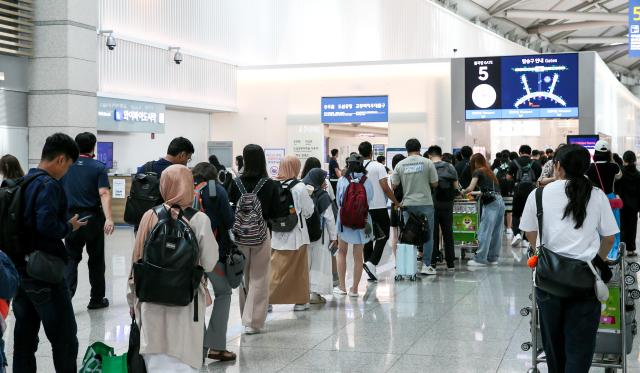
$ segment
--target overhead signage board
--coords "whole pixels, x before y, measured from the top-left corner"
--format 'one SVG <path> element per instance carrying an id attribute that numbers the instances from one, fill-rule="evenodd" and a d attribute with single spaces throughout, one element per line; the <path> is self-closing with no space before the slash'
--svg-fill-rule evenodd
<path id="1" fill-rule="evenodd" d="M 578 100 L 578 53 L 567 53 L 552 55 L 536 55 L 470 58 L 465 59 L 465 116 L 467 120 L 508 119 L 547 118 L 575 118 L 579 117 Z"/>
<path id="2" fill-rule="evenodd" d="M 629 0 L 628 23 L 628 55 L 631 57 L 640 57 L 640 0 Z"/>
<path id="3" fill-rule="evenodd" d="M 165 123 L 165 114 L 166 110 L 165 105 L 161 104 L 118 99 L 98 97 L 97 130 L 102 131 L 127 132 L 158 133 L 164 133 Z"/>
<path id="4" fill-rule="evenodd" d="M 322 97 L 321 102 L 321 120 L 323 124 L 340 123 L 359 123 L 388 122 L 388 96 L 350 96 L 348 97 Z"/>

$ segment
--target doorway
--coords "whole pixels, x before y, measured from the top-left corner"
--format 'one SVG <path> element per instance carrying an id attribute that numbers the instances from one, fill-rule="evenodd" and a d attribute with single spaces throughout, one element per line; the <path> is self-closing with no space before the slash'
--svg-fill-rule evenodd
<path id="1" fill-rule="evenodd" d="M 355 152 L 357 153 L 359 144 L 365 141 L 369 142 L 373 145 L 374 159 L 379 155 L 385 155 L 388 144 L 388 123 L 349 123 L 347 124 L 325 124 L 325 141 L 327 158 L 326 163 L 331 156 L 331 149 L 339 149 L 339 154 L 338 163 L 343 166 L 350 153 Z"/>

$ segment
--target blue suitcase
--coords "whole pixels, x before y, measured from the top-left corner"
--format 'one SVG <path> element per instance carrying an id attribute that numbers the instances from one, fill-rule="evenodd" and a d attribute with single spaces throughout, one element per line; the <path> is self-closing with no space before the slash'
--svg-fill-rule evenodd
<path id="1" fill-rule="evenodd" d="M 417 279 L 417 250 L 416 246 L 412 245 L 398 243 L 396 253 L 396 273 L 395 280 L 397 281 L 407 279 L 414 281 Z"/>

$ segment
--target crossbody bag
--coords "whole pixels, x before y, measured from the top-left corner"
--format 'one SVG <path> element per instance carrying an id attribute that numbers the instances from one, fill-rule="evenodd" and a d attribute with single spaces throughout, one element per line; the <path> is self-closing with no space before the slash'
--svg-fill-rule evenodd
<path id="1" fill-rule="evenodd" d="M 535 281 L 535 286 L 539 289 L 561 298 L 580 297 L 591 297 L 602 288 L 596 282 L 596 277 L 597 273 L 587 262 L 580 260 L 564 256 L 546 248 L 544 241 L 543 230 L 543 212 L 542 199 L 544 188 L 539 188 L 535 191 L 537 214 L 539 241 L 540 243 L 537 249 L 537 254 L 538 258 L 534 273 Z M 603 295 L 597 293 L 599 300 Z"/>

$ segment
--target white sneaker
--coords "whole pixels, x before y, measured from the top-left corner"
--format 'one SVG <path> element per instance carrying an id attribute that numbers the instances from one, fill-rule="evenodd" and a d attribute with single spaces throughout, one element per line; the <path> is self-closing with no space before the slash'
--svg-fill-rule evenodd
<path id="1" fill-rule="evenodd" d="M 365 271 L 366 271 L 368 275 L 370 280 L 374 281 L 378 281 L 376 266 L 372 263 L 369 261 L 365 263 L 364 263 L 363 267 Z"/>
<path id="2" fill-rule="evenodd" d="M 516 247 L 522 242 L 522 238 L 521 234 L 518 234 L 514 236 L 512 241 L 511 244 L 512 247 Z"/>
<path id="3" fill-rule="evenodd" d="M 257 334 L 261 332 L 260 329 L 253 328 L 251 327 L 245 326 L 244 330 L 244 334 L 249 335 Z"/>
<path id="4" fill-rule="evenodd" d="M 497 266 L 499 263 L 499 261 L 497 260 L 495 261 L 489 261 L 489 265 L 493 266 Z"/>
<path id="5" fill-rule="evenodd" d="M 447 270 L 445 271 L 450 272 L 454 272 L 456 271 L 455 267 L 447 267 Z"/>
<path id="6" fill-rule="evenodd" d="M 348 297 L 352 297 L 356 298 L 359 297 L 359 294 L 356 292 L 349 291 L 348 295 L 350 296 Z"/>
<path id="7" fill-rule="evenodd" d="M 507 228 L 506 230 L 506 234 L 509 236 L 513 235 L 513 232 L 511 228 Z"/>
<path id="8" fill-rule="evenodd" d="M 477 262 L 474 260 L 472 259 L 467 262 L 467 266 L 474 267 L 486 267 L 487 265 L 483 263 Z"/>
<path id="9" fill-rule="evenodd" d="M 293 311 L 304 311 L 308 310 L 310 306 L 309 303 L 305 303 L 307 304 L 298 304 L 294 305 Z"/>
<path id="10" fill-rule="evenodd" d="M 334 287 L 333 292 L 334 294 L 339 295 L 347 295 L 347 292 L 343 290 L 338 287 Z"/>
<path id="11" fill-rule="evenodd" d="M 421 269 L 421 274 L 426 275 L 435 275 L 437 274 L 436 269 L 430 266 L 423 266 L 422 271 Z"/>

